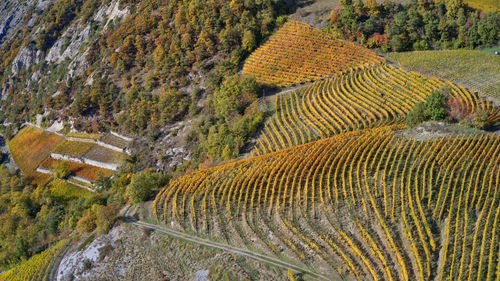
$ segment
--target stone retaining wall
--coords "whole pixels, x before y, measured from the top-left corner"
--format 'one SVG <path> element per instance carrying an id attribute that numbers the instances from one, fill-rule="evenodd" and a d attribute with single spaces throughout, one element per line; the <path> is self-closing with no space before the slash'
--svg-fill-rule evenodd
<path id="1" fill-rule="evenodd" d="M 113 131 L 110 131 L 111 134 L 115 136 L 123 139 L 129 142 L 132 142 L 133 140 L 133 138 L 126 137 L 117 133 Z"/>
<path id="2" fill-rule="evenodd" d="M 74 180 L 78 181 L 91 185 L 93 185 L 93 181 L 90 180 L 79 176 L 70 175 L 69 178 Z M 56 173 L 48 169 L 40 167 L 39 166 L 36 170 L 36 172 L 38 172 L 44 174 L 54 175 Z M 88 189 L 87 186 L 86 188 Z"/>
<path id="3" fill-rule="evenodd" d="M 82 158 L 70 157 L 71 156 L 55 153 L 51 153 L 50 157 L 54 159 L 61 160 L 69 161 L 79 163 L 86 164 L 97 167 L 111 170 L 116 171 L 120 166 L 120 164 L 103 162 L 98 161 L 90 159 L 83 157 Z"/>
<path id="4" fill-rule="evenodd" d="M 126 152 L 125 149 L 120 148 L 112 145 L 110 144 L 105 143 L 99 140 L 98 142 L 97 140 L 97 143 L 98 145 L 109 149 L 112 150 L 123 153 Z"/>

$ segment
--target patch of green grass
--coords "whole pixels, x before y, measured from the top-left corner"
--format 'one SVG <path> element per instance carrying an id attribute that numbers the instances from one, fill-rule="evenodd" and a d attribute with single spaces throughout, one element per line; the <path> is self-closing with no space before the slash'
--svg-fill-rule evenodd
<path id="1" fill-rule="evenodd" d="M 390 53 L 389 57 L 396 61 L 403 67 L 429 75 L 431 75 L 446 79 L 474 90 L 485 96 L 500 100 L 500 56 L 495 55 L 484 51 L 466 50 L 440 50 L 438 51 L 423 51 L 399 53 Z"/>
<path id="2" fill-rule="evenodd" d="M 495 54 L 495 52 L 500 52 L 500 46 L 496 46 L 498 47 L 495 47 L 483 49 L 481 51 L 493 54 Z"/>
<path id="3" fill-rule="evenodd" d="M 79 245 L 77 251 L 81 251 L 86 248 L 86 246 L 90 244 L 96 237 L 96 234 L 94 233 L 92 234 L 88 237 L 86 239 L 83 243 Z"/>
<path id="4" fill-rule="evenodd" d="M 54 180 L 49 184 L 51 195 L 55 200 L 62 202 L 67 202 L 76 199 L 85 198 L 89 198 L 94 194 L 90 191 L 85 189 L 71 184 L 61 180 Z"/>

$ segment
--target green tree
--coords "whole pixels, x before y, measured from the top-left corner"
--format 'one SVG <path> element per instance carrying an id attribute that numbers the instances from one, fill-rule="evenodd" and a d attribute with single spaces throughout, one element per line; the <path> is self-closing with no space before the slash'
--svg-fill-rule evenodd
<path id="1" fill-rule="evenodd" d="M 25 259 L 29 257 L 29 244 L 27 240 L 23 237 L 22 237 L 15 239 L 15 243 L 16 255 L 18 259 Z"/>
<path id="2" fill-rule="evenodd" d="M 422 102 L 420 102 L 416 104 L 408 114 L 407 113 L 406 119 L 406 123 L 408 127 L 412 128 L 425 121 L 426 121 L 425 108 L 425 104 Z"/>
<path id="3" fill-rule="evenodd" d="M 249 52 L 251 52 L 256 46 L 256 38 L 254 34 L 251 30 L 248 30 L 244 33 L 242 41 L 243 49 L 244 49 Z"/>
<path id="4" fill-rule="evenodd" d="M 169 178 L 161 174 L 149 171 L 142 171 L 144 172 L 137 173 L 132 176 L 130 183 L 126 188 L 125 195 L 132 203 L 139 203 L 150 199 L 153 190 L 167 184 Z"/>
<path id="5" fill-rule="evenodd" d="M 464 6 L 463 0 L 446 0 L 446 6 L 447 12 L 446 14 L 449 19 L 454 19 L 456 16 L 460 8 L 463 8 Z"/>
<path id="6" fill-rule="evenodd" d="M 65 161 L 61 161 L 54 167 L 53 172 L 54 172 L 56 177 L 60 179 L 66 179 L 69 177 L 70 173 L 69 167 L 69 163 Z"/>
<path id="7" fill-rule="evenodd" d="M 447 106 L 446 102 L 448 97 L 444 93 L 444 91 L 434 91 L 426 98 L 425 103 L 425 115 L 427 119 L 436 121 L 445 119 L 447 115 Z"/>
<path id="8" fill-rule="evenodd" d="M 352 0 L 340 0 L 340 4 L 344 7 L 353 5 L 352 4 Z"/>

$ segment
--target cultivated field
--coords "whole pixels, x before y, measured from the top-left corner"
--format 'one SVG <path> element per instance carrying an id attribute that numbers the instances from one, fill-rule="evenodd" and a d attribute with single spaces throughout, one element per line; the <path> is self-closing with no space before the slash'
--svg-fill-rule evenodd
<path id="1" fill-rule="evenodd" d="M 402 66 L 409 69 L 423 73 L 437 76 L 444 79 L 447 79 L 465 86 L 479 92 L 483 95 L 500 100 L 500 56 L 481 51 L 463 50 L 445 50 L 443 51 L 427 51 L 396 53 L 392 53 L 388 56 L 397 61 Z"/>
<path id="2" fill-rule="evenodd" d="M 71 132 L 67 134 L 66 135 L 66 136 L 71 137 L 81 138 L 96 139 L 96 140 L 101 138 L 102 136 L 102 134 L 93 134 L 78 132 Z"/>
<path id="3" fill-rule="evenodd" d="M 474 8 L 479 9 L 486 12 L 496 11 L 500 11 L 500 1 L 496 0 L 465 0 L 464 2 L 470 6 Z"/>
<path id="4" fill-rule="evenodd" d="M 122 164 L 125 159 L 126 155 L 123 153 L 118 152 L 104 147 L 99 146 L 95 146 L 87 152 L 83 157 L 93 160 L 103 162 L 120 164 L 121 162 Z"/>
<path id="5" fill-rule="evenodd" d="M 82 142 L 78 142 L 66 140 L 65 140 L 58 144 L 57 147 L 52 151 L 55 153 L 67 155 L 74 157 L 81 157 L 91 149 L 97 145 L 94 143 Z"/>
<path id="6" fill-rule="evenodd" d="M 57 160 L 52 158 L 48 158 L 40 164 L 40 167 L 45 168 L 51 170 L 57 167 L 62 163 L 68 163 L 69 167 L 69 172 L 73 175 L 79 176 L 90 180 L 94 181 L 98 178 L 99 174 L 105 177 L 110 177 L 114 172 L 111 170 L 101 168 L 85 164 L 68 161 L 61 160 Z"/>
<path id="7" fill-rule="evenodd" d="M 52 268 L 56 262 L 59 255 L 64 249 L 69 242 L 66 240 L 62 240 L 57 244 L 53 246 L 49 249 L 39 254 L 35 255 L 28 260 L 23 262 L 19 265 L 5 272 L 0 274 L 0 281 L 15 281 L 38 280 L 48 280 L 50 272 Z"/>
<path id="8" fill-rule="evenodd" d="M 131 144 L 126 140 L 121 138 L 114 135 L 110 133 L 109 133 L 105 135 L 100 139 L 104 143 L 112 145 L 116 147 L 122 148 L 122 149 L 126 148 Z"/>
<path id="9" fill-rule="evenodd" d="M 417 102 L 423 101 L 434 91 L 445 87 L 449 87 L 454 98 L 458 99 L 462 106 L 461 111 L 466 115 L 479 111 L 487 113 L 492 124 L 500 119 L 500 110 L 496 108 L 494 104 L 486 101 L 474 93 L 450 82 L 441 80 L 434 77 L 428 78 L 416 72 L 408 72 L 400 68 L 395 68 L 390 65 L 382 65 L 353 71 L 343 75 L 339 75 L 334 78 L 317 82 L 312 85 L 286 95 L 276 95 L 276 114 L 266 123 L 253 154 L 257 155 L 271 152 L 323 138 L 351 131 L 393 124 L 402 124 L 407 114 Z"/>
<path id="10" fill-rule="evenodd" d="M 8 143 L 11 150 L 14 160 L 21 170 L 29 177 L 35 177 L 40 175 L 35 171 L 39 164 L 46 159 L 57 145 L 63 141 L 63 137 L 59 136 L 55 134 L 47 133 L 42 130 L 32 127 L 26 126 Z"/>
<path id="11" fill-rule="evenodd" d="M 157 196 L 153 207 L 159 219 L 172 226 L 225 240 L 229 243 L 272 254 L 293 259 L 335 279 L 356 280 L 491 280 L 498 276 L 500 196 L 500 137 L 485 135 L 462 137 L 442 137 L 424 141 L 409 140 L 397 137 L 390 129 L 380 128 L 363 133 L 343 135 L 197 172 L 175 179 Z"/>
<path id="12" fill-rule="evenodd" d="M 326 33 L 307 24 L 296 21 L 288 20 L 269 40 L 250 55 L 243 67 L 243 74 L 255 76 L 258 82 L 271 86 L 280 86 L 316 80 L 326 77 L 330 77 L 343 71 L 369 65 L 375 65 L 384 62 L 383 58 L 377 56 L 373 51 L 349 42 L 336 39 L 333 35 Z"/>

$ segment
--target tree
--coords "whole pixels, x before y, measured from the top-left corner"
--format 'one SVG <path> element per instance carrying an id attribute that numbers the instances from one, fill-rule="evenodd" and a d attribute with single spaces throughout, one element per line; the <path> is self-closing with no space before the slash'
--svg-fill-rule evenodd
<path id="1" fill-rule="evenodd" d="M 153 190 L 167 184 L 169 178 L 161 174 L 148 171 L 144 171 L 139 173 L 134 174 L 131 178 L 131 182 L 126 188 L 125 196 L 133 203 L 139 203 L 148 200 L 151 196 Z"/>
<path id="2" fill-rule="evenodd" d="M 118 206 L 115 204 L 111 204 L 111 205 L 99 208 L 99 209 L 96 213 L 96 224 L 98 233 L 103 234 L 109 231 L 117 219 L 119 210 Z"/>
<path id="3" fill-rule="evenodd" d="M 60 179 L 66 179 L 68 178 L 70 174 L 69 167 L 69 163 L 65 161 L 61 161 L 54 167 L 53 172 L 54 172 L 56 177 Z"/>
<path id="4" fill-rule="evenodd" d="M 446 14 L 449 19 L 451 19 L 455 18 L 460 8 L 463 8 L 464 6 L 463 0 L 446 0 L 446 6 L 447 12 Z"/>
<path id="5" fill-rule="evenodd" d="M 352 4 L 352 0 L 340 0 L 340 4 L 344 7 L 351 6 Z"/>
<path id="6" fill-rule="evenodd" d="M 82 216 L 78 221 L 76 227 L 79 233 L 88 233 L 93 231 L 96 227 L 96 216 L 92 212 L 88 211 L 86 215 Z"/>
<path id="7" fill-rule="evenodd" d="M 249 52 L 251 52 L 256 46 L 256 38 L 254 34 L 251 30 L 247 30 L 244 34 L 242 40 L 243 49 Z"/>
<path id="8" fill-rule="evenodd" d="M 15 239 L 15 244 L 16 254 L 18 259 L 25 259 L 29 257 L 29 244 L 27 240 L 23 237 L 22 237 Z"/>
<path id="9" fill-rule="evenodd" d="M 368 13 L 370 16 L 377 15 L 380 13 L 380 7 L 377 2 L 376 0 L 366 0 L 364 6 L 365 4 L 365 7 L 368 11 Z"/>
<path id="10" fill-rule="evenodd" d="M 414 127 L 423 122 L 426 121 L 425 110 L 425 104 L 422 102 L 418 102 L 407 115 L 406 118 L 406 123 L 410 128 Z"/>
<path id="11" fill-rule="evenodd" d="M 434 91 L 426 98 L 425 103 L 425 115 L 428 120 L 435 120 L 433 121 L 443 120 L 447 115 L 447 97 L 444 93 L 444 91 Z"/>

